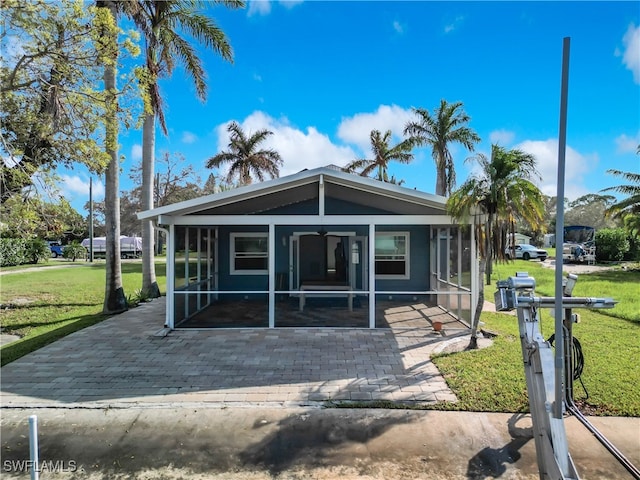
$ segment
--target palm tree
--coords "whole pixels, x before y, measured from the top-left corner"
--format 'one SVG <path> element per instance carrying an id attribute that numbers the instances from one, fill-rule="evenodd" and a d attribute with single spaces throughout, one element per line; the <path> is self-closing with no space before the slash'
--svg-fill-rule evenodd
<path id="1" fill-rule="evenodd" d="M 206 97 L 206 83 L 205 73 L 201 60 L 194 49 L 183 36 L 187 34 L 222 56 L 226 60 L 232 62 L 232 52 L 231 47 L 224 33 L 211 18 L 195 11 L 195 8 L 204 6 L 204 2 L 193 0 L 171 0 L 159 1 L 144 0 L 135 2 L 135 8 L 130 9 L 130 15 L 136 25 L 142 32 L 145 43 L 145 68 L 140 71 L 139 78 L 145 105 L 143 127 L 142 170 L 142 210 L 153 209 L 154 176 L 155 166 L 155 122 L 157 118 L 164 135 L 168 134 L 163 108 L 163 103 L 158 82 L 161 77 L 170 77 L 177 63 L 182 65 L 186 74 L 193 80 L 198 97 L 204 101 Z M 160 291 L 156 280 L 153 243 L 153 227 L 151 221 L 142 221 L 142 270 L 143 274 L 142 289 L 151 298 L 160 297 Z M 244 2 L 237 0 L 219 0 L 214 3 L 221 3 L 231 8 L 244 7 Z"/>
<path id="2" fill-rule="evenodd" d="M 266 173 L 271 179 L 279 177 L 279 168 L 283 163 L 278 151 L 266 149 L 257 150 L 260 145 L 272 132 L 265 129 L 256 132 L 248 137 L 237 123 L 232 120 L 227 129 L 230 133 L 229 151 L 224 151 L 215 155 L 207 160 L 206 168 L 219 168 L 225 164 L 231 164 L 226 179 L 227 183 L 233 183 L 234 178 L 238 177 L 240 186 L 252 183 L 252 173 L 260 181 L 264 180 Z"/>
<path id="3" fill-rule="evenodd" d="M 624 227 L 632 237 L 640 237 L 640 174 L 611 169 L 606 172 L 625 179 L 629 184 L 605 188 L 601 191 L 614 191 L 627 196 L 609 207 L 605 212 L 605 217 L 609 217 L 622 219 Z M 640 153 L 640 145 L 637 152 Z"/>
<path id="4" fill-rule="evenodd" d="M 118 32 L 117 28 L 118 4 L 112 0 L 101 0 L 96 3 L 97 9 L 97 22 L 99 22 L 100 36 L 98 43 L 98 48 L 100 52 L 100 59 L 104 67 L 103 79 L 104 83 L 106 108 L 105 123 L 105 151 L 111 158 L 105 173 L 105 196 L 106 266 L 105 297 L 103 307 L 103 313 L 108 314 L 120 313 L 128 309 L 121 276 L 120 239 L 119 163 L 118 152 L 118 106 L 116 80 L 118 53 Z"/>
<path id="5" fill-rule="evenodd" d="M 468 348 L 477 348 L 477 329 L 484 302 L 484 286 L 483 277 L 486 271 L 486 283 L 490 285 L 491 265 L 492 259 L 504 259 L 507 242 L 508 233 L 513 231 L 515 222 L 518 217 L 535 229 L 541 223 L 544 209 L 543 195 L 532 180 L 539 177 L 535 167 L 537 162 L 533 156 L 518 150 L 508 150 L 493 144 L 490 160 L 482 153 L 466 160 L 476 161 L 481 168 L 480 172 L 471 176 L 459 189 L 452 193 L 447 203 L 447 211 L 456 220 L 466 220 L 473 216 L 477 249 L 479 260 L 479 297 L 472 323 L 471 341 Z"/>
<path id="6" fill-rule="evenodd" d="M 381 132 L 377 130 L 372 130 L 370 134 L 372 152 L 374 159 L 356 159 L 343 168 L 343 172 L 354 173 L 358 170 L 360 176 L 367 177 L 375 171 L 377 180 L 390 183 L 398 183 L 394 176 L 388 178 L 388 166 L 389 162 L 394 161 L 404 164 L 410 163 L 414 157 L 411 151 L 413 147 L 413 142 L 407 139 L 393 146 L 389 146 L 393 135 L 390 129 L 382 136 Z"/>
<path id="7" fill-rule="evenodd" d="M 461 102 L 449 103 L 442 99 L 439 107 L 435 110 L 433 116 L 427 109 L 413 108 L 414 113 L 419 117 L 419 121 L 409 122 L 404 129 L 404 134 L 409 136 L 419 145 L 429 145 L 432 149 L 432 156 L 436 164 L 437 171 L 436 190 L 437 195 L 445 196 L 451 193 L 456 183 L 454 162 L 448 146 L 452 143 L 460 143 L 470 151 L 474 152 L 474 145 L 479 142 L 480 138 L 476 132 L 467 126 L 471 118 L 463 111 Z"/>

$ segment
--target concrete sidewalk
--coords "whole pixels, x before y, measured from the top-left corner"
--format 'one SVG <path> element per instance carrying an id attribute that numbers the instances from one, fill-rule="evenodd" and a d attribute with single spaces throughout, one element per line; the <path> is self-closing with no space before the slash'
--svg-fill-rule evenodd
<path id="1" fill-rule="evenodd" d="M 539 479 L 530 417 L 512 414 L 362 409 L 279 408 L 147 408 L 117 409 L 3 409 L 2 414 L 2 478 L 26 478 L 19 470 L 29 456 L 28 435 L 28 416 L 35 413 L 38 417 L 41 461 L 53 472 L 41 477 L 59 479 L 223 479 L 228 480 L 297 479 L 337 480 L 354 479 L 406 480 L 425 479 Z M 632 478 L 580 423 L 570 417 L 566 422 L 572 457 L 582 480 L 611 480 Z M 640 419 L 602 417 L 591 420 L 637 466 L 640 462 Z"/>

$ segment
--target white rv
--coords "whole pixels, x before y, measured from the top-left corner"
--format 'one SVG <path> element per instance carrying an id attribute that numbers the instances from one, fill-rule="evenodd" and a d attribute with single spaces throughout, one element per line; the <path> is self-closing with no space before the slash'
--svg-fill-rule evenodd
<path id="1" fill-rule="evenodd" d="M 120 250 L 121 258 L 139 258 L 142 253 L 142 241 L 141 237 L 134 237 L 120 236 Z M 106 237 L 93 237 L 93 248 L 94 256 L 98 256 L 101 257 L 106 255 Z M 88 252 L 90 248 L 90 239 L 88 237 L 82 241 L 82 246 L 86 248 Z"/>

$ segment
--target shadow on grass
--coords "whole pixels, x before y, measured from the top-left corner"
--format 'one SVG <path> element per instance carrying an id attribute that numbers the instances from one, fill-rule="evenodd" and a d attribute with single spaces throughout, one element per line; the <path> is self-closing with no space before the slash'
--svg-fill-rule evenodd
<path id="1" fill-rule="evenodd" d="M 50 303 L 42 301 L 36 301 L 28 304 L 14 304 L 10 303 L 2 305 L 2 308 L 8 310 L 13 311 L 26 310 L 37 309 L 45 307 L 61 308 L 76 307 L 89 307 L 97 305 L 95 302 L 73 303 L 64 303 L 58 304 L 54 303 Z M 69 318 L 64 320 L 70 320 Z"/>
<path id="2" fill-rule="evenodd" d="M 109 318 L 110 317 L 100 313 L 91 315 L 82 316 L 68 324 L 42 333 L 37 335 L 14 342 L 5 346 L 0 349 L 0 365 L 3 366 L 21 357 L 55 341 L 65 336 Z M 65 319 L 54 323 L 68 322 L 71 319 Z M 39 324 L 38 326 L 44 326 Z"/>

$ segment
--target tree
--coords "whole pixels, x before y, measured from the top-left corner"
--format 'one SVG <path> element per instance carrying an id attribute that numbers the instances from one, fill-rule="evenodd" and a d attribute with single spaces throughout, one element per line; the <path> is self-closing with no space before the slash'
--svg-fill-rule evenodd
<path id="1" fill-rule="evenodd" d="M 237 187 L 234 184 L 229 182 L 224 178 L 218 175 L 211 173 L 207 178 L 204 185 L 203 184 L 202 193 L 204 195 L 208 195 L 230 190 Z"/>
<path id="2" fill-rule="evenodd" d="M 154 189 L 154 180 L 155 120 L 158 119 L 163 133 L 168 134 L 165 117 L 162 106 L 163 102 L 158 82 L 161 77 L 171 77 L 177 61 L 181 64 L 185 72 L 194 82 L 198 97 L 202 100 L 206 100 L 206 89 L 205 72 L 201 61 L 196 52 L 183 35 L 187 34 L 222 56 L 225 60 L 232 61 L 232 50 L 224 33 L 211 18 L 195 11 L 195 7 L 202 6 L 204 2 L 192 0 L 179 0 L 151 1 L 137 1 L 137 8 L 133 9 L 131 16 L 135 24 L 141 31 L 145 40 L 146 63 L 144 69 L 139 70 L 139 78 L 145 106 L 144 111 L 142 161 L 142 210 L 153 209 Z M 142 290 L 151 298 L 159 297 L 160 293 L 155 273 L 153 242 L 153 228 L 151 220 L 144 220 L 142 224 Z M 244 2 L 236 0 L 221 0 L 215 3 L 222 3 L 231 8 L 244 7 Z"/>
<path id="3" fill-rule="evenodd" d="M 0 225 L 0 236 L 10 238 L 39 238 L 45 240 L 53 240 L 70 239 L 82 237 L 86 232 L 86 223 L 82 217 L 64 198 L 60 198 L 56 203 L 48 202 L 37 196 L 22 196 L 15 193 L 0 206 L 0 217 L 3 221 Z"/>
<path id="4" fill-rule="evenodd" d="M 269 175 L 271 179 L 279 177 L 279 168 L 282 164 L 281 156 L 277 151 L 269 149 L 258 149 L 261 143 L 265 141 L 272 132 L 265 129 L 256 132 L 248 137 L 237 123 L 232 121 L 227 128 L 230 134 L 229 151 L 223 151 L 208 159 L 206 164 L 207 168 L 219 168 L 226 164 L 231 164 L 225 180 L 229 183 L 233 183 L 234 179 L 238 177 L 240 186 L 252 184 L 252 173 L 260 181 L 264 181 L 265 175 Z"/>
<path id="5" fill-rule="evenodd" d="M 105 252 L 106 268 L 105 297 L 103 307 L 103 313 L 108 314 L 120 313 L 128 309 L 127 302 L 122 282 L 120 250 L 120 227 L 119 172 L 120 168 L 118 153 L 118 93 L 116 83 L 116 78 L 118 55 L 118 29 L 117 25 L 118 7 L 114 0 L 98 0 L 97 5 L 96 25 L 99 32 L 98 42 L 98 50 L 100 54 L 100 62 L 104 70 L 103 77 L 106 106 L 106 112 L 104 117 L 105 129 L 105 151 L 110 158 L 105 175 L 105 225 L 106 239 Z"/>
<path id="6" fill-rule="evenodd" d="M 101 70 L 98 65 L 98 53 L 94 45 L 95 31 L 90 28 L 95 12 L 95 8 L 85 8 L 81 1 L 7 0 L 2 5 L 3 27 L 0 37 L 3 47 L 0 51 L 0 130 L 1 134 L 0 153 L 4 161 L 0 161 L 0 203 L 4 203 L 14 194 L 33 184 L 33 177 L 36 172 L 41 176 L 55 169 L 57 165 L 71 166 L 81 162 L 94 172 L 102 172 L 110 159 L 100 148 L 101 138 L 100 120 L 105 112 L 104 95 L 98 90 Z"/>
<path id="7" fill-rule="evenodd" d="M 606 172 L 618 177 L 622 177 L 629 184 L 620 185 L 606 188 L 601 191 L 614 191 L 626 196 L 626 197 L 608 207 L 605 214 L 613 218 L 619 218 L 624 219 L 629 216 L 636 217 L 640 216 L 640 174 L 631 172 L 626 172 L 614 169 L 611 169 Z M 640 145 L 639 150 L 640 153 Z"/>
<path id="8" fill-rule="evenodd" d="M 598 230 L 605 228 L 614 228 L 618 226 L 618 222 L 609 217 L 605 216 L 605 212 L 615 201 L 615 197 L 610 195 L 588 194 L 578 198 L 573 201 L 567 203 L 568 209 L 565 213 L 565 226 L 578 225 L 583 225 L 590 226 Z"/>
<path id="9" fill-rule="evenodd" d="M 410 140 L 404 140 L 393 146 L 389 146 L 393 135 L 390 129 L 382 136 L 381 132 L 377 130 L 372 130 L 370 134 L 371 144 L 373 159 L 356 159 L 343 168 L 344 172 L 353 173 L 360 169 L 359 176 L 368 177 L 374 172 L 376 173 L 375 179 L 385 182 L 392 183 L 398 183 L 394 176 L 388 178 L 388 166 L 389 162 L 394 161 L 404 164 L 410 163 L 413 159 L 413 155 L 411 152 L 414 143 Z"/>
<path id="10" fill-rule="evenodd" d="M 484 286 L 483 277 L 486 271 L 486 283 L 490 285 L 491 261 L 504 259 L 507 246 L 508 233 L 513 231 L 516 219 L 521 218 L 529 225 L 538 225 L 542 220 L 543 204 L 543 196 L 532 180 L 538 176 L 535 166 L 536 162 L 534 157 L 519 150 L 508 150 L 493 144 L 490 160 L 482 153 L 466 160 L 478 162 L 481 170 L 466 180 L 450 197 L 447 202 L 447 211 L 453 218 L 464 221 L 473 218 L 479 262 L 479 296 L 472 323 L 471 340 L 468 348 L 477 348 L 477 330 L 484 302 Z"/>
<path id="11" fill-rule="evenodd" d="M 420 118 L 416 121 L 409 122 L 404 129 L 404 134 L 410 136 L 418 146 L 429 145 L 432 149 L 432 156 L 436 164 L 437 171 L 436 190 L 437 195 L 445 196 L 451 193 L 456 183 L 454 162 L 449 149 L 450 143 L 459 143 L 472 152 L 480 139 L 476 132 L 467 126 L 471 118 L 464 111 L 462 102 L 449 103 L 442 99 L 439 107 L 435 110 L 433 116 L 427 109 L 413 108 L 414 113 Z"/>

